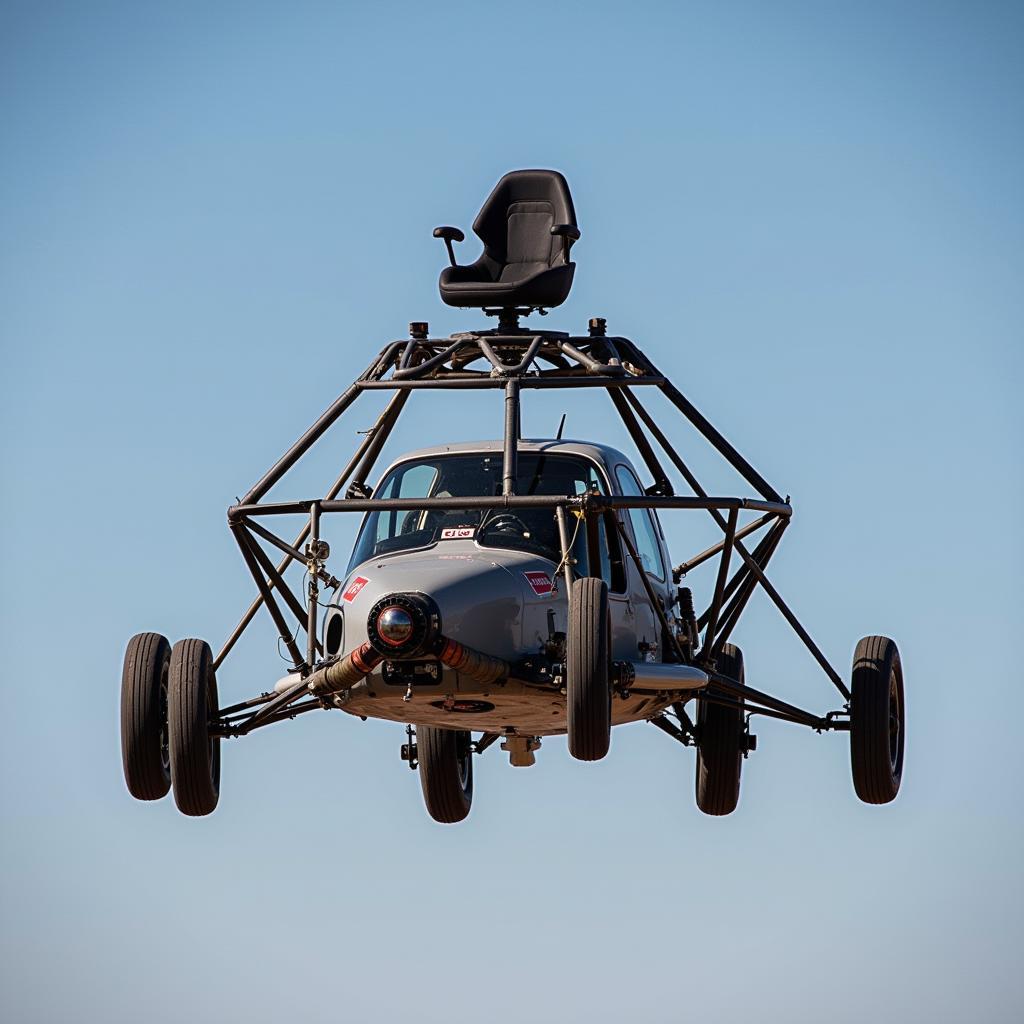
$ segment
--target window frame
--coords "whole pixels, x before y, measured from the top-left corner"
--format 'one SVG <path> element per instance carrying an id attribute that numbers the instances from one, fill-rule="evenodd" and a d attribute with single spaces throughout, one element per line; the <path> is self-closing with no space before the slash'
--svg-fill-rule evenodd
<path id="1" fill-rule="evenodd" d="M 667 563 L 664 542 L 664 536 L 660 523 L 651 508 L 627 508 L 626 511 L 634 541 L 637 547 L 637 553 L 641 554 L 638 533 L 634 521 L 634 513 L 643 513 L 649 526 L 657 555 L 657 562 L 661 575 L 644 568 L 645 573 L 659 583 L 666 584 L 669 578 L 670 567 Z M 633 480 L 640 496 L 644 495 L 644 490 L 634 469 L 627 463 L 618 463 L 614 468 L 615 481 L 622 496 L 627 496 L 619 475 L 622 470 Z"/>

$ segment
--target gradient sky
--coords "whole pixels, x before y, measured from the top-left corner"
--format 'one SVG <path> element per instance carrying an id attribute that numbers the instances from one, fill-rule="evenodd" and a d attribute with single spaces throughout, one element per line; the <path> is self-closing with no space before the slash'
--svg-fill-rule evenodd
<path id="1" fill-rule="evenodd" d="M 680 1021 L 1011 1021 L 1024 1013 L 1020 728 L 1022 352 L 1024 348 L 1024 7 L 1019 3 L 346 4 L 342 3 L 0 3 L 0 279 L 3 683 L 0 1014 L 6 1021 Z M 121 777 L 118 729 L 120 663 L 127 637 L 142 629 L 222 641 L 253 589 L 225 526 L 224 511 L 410 319 L 429 320 L 435 336 L 481 324 L 478 314 L 443 308 L 435 290 L 445 251 L 429 234 L 437 223 L 469 224 L 501 172 L 533 165 L 567 173 L 583 233 L 573 296 L 543 324 L 580 331 L 593 314 L 634 338 L 796 507 L 774 567 L 774 580 L 844 674 L 859 636 L 886 632 L 902 646 L 910 717 L 904 790 L 892 806 L 868 808 L 853 796 L 846 739 L 764 721 L 736 815 L 710 820 L 693 806 L 693 755 L 644 723 L 616 731 L 605 762 L 571 763 L 563 740 L 546 740 L 532 770 L 511 769 L 496 746 L 477 763 L 476 803 L 467 822 L 446 829 L 425 816 L 417 779 L 399 759 L 400 727 L 324 713 L 225 744 L 221 807 L 206 820 L 130 800 Z M 762 595 L 737 633 L 752 684 L 823 711 L 837 706 L 830 686 Z M 414 396 L 384 458 L 421 444 L 499 434 L 502 409 L 492 396 Z M 602 396 L 527 396 L 524 431 L 549 436 L 567 407 L 567 435 L 628 444 Z M 322 491 L 382 403 L 370 397 L 339 424 L 320 451 L 273 493 L 308 498 Z M 225 702 L 266 689 L 282 670 L 264 614 L 218 678 Z M 650 400 L 712 492 L 743 490 L 659 399 Z M 684 513 L 667 524 L 678 559 L 704 545 L 708 524 Z M 354 524 L 331 521 L 327 534 L 343 564 Z"/>

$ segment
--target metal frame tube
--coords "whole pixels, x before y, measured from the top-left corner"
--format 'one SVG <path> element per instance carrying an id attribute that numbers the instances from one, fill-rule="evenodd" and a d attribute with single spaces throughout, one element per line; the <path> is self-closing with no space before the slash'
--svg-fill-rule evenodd
<path id="1" fill-rule="evenodd" d="M 782 502 L 781 496 L 669 380 L 665 378 L 660 390 L 709 442 L 765 499 L 776 502 Z M 649 358 L 630 341 L 623 339 L 619 341 L 634 357 L 631 361 L 651 376 L 663 376 Z"/>
<path id="2" fill-rule="evenodd" d="M 742 582 L 738 584 L 738 591 L 722 615 L 723 623 L 715 640 L 712 656 L 717 655 L 735 627 L 741 614 L 756 588 L 756 580 L 745 564 L 737 571 L 737 576 L 744 574 Z M 763 567 L 774 553 L 788 524 L 786 520 L 780 520 L 778 524 L 755 550 L 752 557 Z"/>
<path id="3" fill-rule="evenodd" d="M 772 600 L 844 698 L 848 700 L 851 694 L 839 675 L 823 654 L 769 581 L 760 567 L 756 565 L 743 544 L 735 539 L 734 544 L 737 552 L 756 577 Z M 633 404 L 673 462 L 698 494 L 704 494 L 703 489 L 661 432 L 631 394 L 627 392 L 627 397 L 634 400 Z M 722 529 L 726 530 L 726 523 L 716 509 L 712 508 L 711 513 Z M 636 347 L 631 345 L 632 352 L 637 353 Z M 638 364 L 651 366 L 650 362 Z M 776 499 L 781 500 L 773 490 Z"/>
<path id="4" fill-rule="evenodd" d="M 385 348 L 357 381 L 352 384 L 343 394 L 339 396 L 249 491 L 243 500 L 242 504 L 251 504 L 259 501 L 334 423 L 359 396 L 363 381 L 374 373 L 389 348 Z"/>
<path id="5" fill-rule="evenodd" d="M 388 404 L 378 421 L 367 437 L 361 460 L 353 473 L 349 488 L 364 485 L 402 412 L 410 394 L 407 390 L 397 393 Z"/>
<path id="6" fill-rule="evenodd" d="M 558 376 L 549 376 L 542 374 L 517 378 L 523 388 L 537 389 L 556 388 L 594 388 L 646 386 L 660 387 L 665 383 L 664 378 L 653 376 L 639 376 L 623 377 L 612 380 L 585 376 L 572 376 L 559 372 Z M 481 377 L 459 378 L 450 377 L 424 380 L 391 379 L 364 380 L 353 386 L 360 390 L 479 389 L 496 389 L 504 387 L 506 381 L 502 378 L 486 375 Z"/>
<path id="7" fill-rule="evenodd" d="M 514 378 L 507 381 L 505 388 L 504 447 L 503 454 L 503 495 L 508 496 L 514 495 L 517 473 L 520 411 L 519 380 Z"/>
<path id="8" fill-rule="evenodd" d="M 640 576 L 642 584 L 662 627 L 663 634 L 671 644 L 679 663 L 687 664 L 688 660 L 674 632 L 671 628 L 661 604 L 648 578 L 638 554 L 621 521 L 616 515 L 614 522 L 619 535 Z"/>
<path id="9" fill-rule="evenodd" d="M 557 341 L 558 347 L 562 353 L 568 356 L 585 368 L 589 374 L 620 377 L 626 374 L 625 368 L 620 365 L 603 363 L 578 349 L 572 342 L 585 342 L 591 345 L 595 339 L 589 337 L 585 338 L 568 338 Z M 601 341 L 606 341 L 602 336 Z"/>
<path id="10" fill-rule="evenodd" d="M 709 548 L 674 567 L 672 571 L 674 579 L 677 583 L 691 571 L 723 550 L 724 540 Z M 735 539 L 742 539 L 758 530 L 772 520 L 777 518 L 774 513 L 767 513 L 736 531 Z"/>
<path id="11" fill-rule="evenodd" d="M 365 498 L 336 500 L 314 499 L 231 506 L 228 520 L 237 521 L 251 517 L 307 514 L 313 502 L 318 500 L 324 513 L 349 512 L 421 510 L 452 510 L 526 507 L 531 508 L 553 508 L 559 505 L 588 512 L 638 508 L 667 509 L 697 509 L 710 511 L 740 509 L 770 512 L 788 518 L 791 506 L 744 498 L 717 496 L 692 497 L 688 496 L 611 496 L 590 493 L 574 497 L 539 495 L 504 495 L 480 497 L 408 498 Z M 726 531 L 726 520 L 719 516 L 721 528 Z"/>
<path id="12" fill-rule="evenodd" d="M 326 494 L 328 500 L 335 498 L 342 489 L 372 443 L 377 432 L 385 428 L 389 435 L 406 402 L 405 391 L 393 396 L 368 432 L 347 464 Z M 263 603 L 262 593 L 253 600 L 223 645 L 214 662 L 214 669 L 218 669 L 252 620 Z M 295 555 L 287 553 L 277 566 L 277 571 L 282 574 L 294 559 L 303 560 L 300 552 Z M 296 549 L 308 538 L 308 522 L 300 531 L 292 545 Z M 389 348 L 394 349 L 397 343 L 393 343 Z M 249 524 L 255 529 L 257 524 Z"/>
<path id="13" fill-rule="evenodd" d="M 543 336 L 534 336 L 530 342 L 521 360 L 516 364 L 507 364 L 498 357 L 486 338 L 481 337 L 476 339 L 480 350 L 496 371 L 503 376 L 519 375 L 526 373 L 533 361 L 544 339 Z"/>
<path id="14" fill-rule="evenodd" d="M 313 700 L 306 702 L 293 704 L 280 711 L 261 717 L 254 715 L 234 721 L 227 721 L 222 718 L 218 723 L 211 728 L 211 735 L 220 736 L 226 738 L 246 735 L 256 729 L 282 721 L 286 721 L 312 710 L 330 710 L 318 700 Z"/>
<path id="15" fill-rule="evenodd" d="M 298 624 L 305 628 L 307 623 L 307 613 L 301 601 L 292 591 L 267 554 L 249 533 L 248 526 L 245 526 L 247 544 L 259 563 L 262 570 L 266 574 L 268 583 L 272 590 L 277 590 L 296 618 Z"/>
<path id="16" fill-rule="evenodd" d="M 724 596 L 727 601 L 731 598 L 738 587 L 753 579 L 745 563 L 741 560 L 737 570 L 726 586 Z M 761 538 L 758 544 L 754 549 L 752 555 L 762 567 L 766 564 L 765 553 L 777 527 L 773 527 L 772 531 Z M 698 618 L 698 628 L 702 630 L 706 624 L 710 608 L 707 608 Z M 729 604 L 722 615 L 727 619 L 733 604 Z M 775 545 L 771 545 L 774 552 Z M 780 520 L 785 523 L 789 520 Z"/>
<path id="17" fill-rule="evenodd" d="M 849 700 L 851 695 L 842 679 L 821 651 L 759 566 L 753 560 L 741 543 L 736 542 L 735 547 L 770 598 L 828 676 L 845 699 Z"/>
<path id="18" fill-rule="evenodd" d="M 308 584 L 309 588 L 307 606 L 307 664 L 312 667 L 315 663 L 320 649 L 317 638 L 318 634 L 318 583 L 315 571 L 310 571 Z M 319 560 L 315 550 L 320 538 L 320 506 L 315 502 L 310 510 L 309 533 L 309 542 L 311 553 L 309 565 L 310 570 L 314 570 Z"/>
<path id="19" fill-rule="evenodd" d="M 716 671 L 708 669 L 708 674 L 712 681 L 707 692 L 714 695 L 716 689 L 724 690 L 728 694 L 745 701 L 752 700 L 770 709 L 790 715 L 792 719 L 815 728 L 822 728 L 826 719 L 741 683 Z"/>
<path id="20" fill-rule="evenodd" d="M 668 496 L 673 495 L 673 488 L 652 446 L 642 430 L 621 389 L 609 388 L 608 393 L 617 411 L 653 478 L 654 486 L 660 494 Z"/>
<path id="21" fill-rule="evenodd" d="M 705 661 L 713 644 L 720 610 L 722 605 L 732 550 L 734 545 L 738 515 L 738 509 L 730 509 L 716 583 L 710 607 L 710 612 L 705 631 L 704 641 L 698 656 L 698 660 Z"/>
<path id="22" fill-rule="evenodd" d="M 414 366 L 402 366 L 393 373 L 394 380 L 422 378 L 454 356 L 462 348 L 473 343 L 467 339 L 459 339 L 441 351 L 429 357 L 423 362 Z M 420 347 L 425 347 L 421 341 Z"/>
<path id="23" fill-rule="evenodd" d="M 301 653 L 298 648 L 269 586 L 261 571 L 257 558 L 249 546 L 252 541 L 242 524 L 231 524 L 231 529 L 240 548 L 245 561 L 263 598 L 265 604 L 292 659 L 295 670 L 300 672 L 306 667 Z"/>
<path id="24" fill-rule="evenodd" d="M 565 514 L 565 509 L 562 504 L 555 507 L 555 514 L 559 535 L 560 544 L 562 551 L 563 575 L 567 600 L 571 592 L 573 580 L 573 571 L 569 537 Z"/>

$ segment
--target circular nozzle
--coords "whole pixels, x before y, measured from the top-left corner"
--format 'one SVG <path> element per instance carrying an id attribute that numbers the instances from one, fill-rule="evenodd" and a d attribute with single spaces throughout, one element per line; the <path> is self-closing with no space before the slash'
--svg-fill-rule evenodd
<path id="1" fill-rule="evenodd" d="M 415 626 L 412 616 L 407 609 L 397 605 L 389 605 L 378 613 L 376 621 L 376 631 L 381 640 L 390 646 L 397 647 L 404 645 L 413 634 Z"/>
<path id="2" fill-rule="evenodd" d="M 387 658 L 410 658 L 422 653 L 430 645 L 439 627 L 440 621 L 435 605 L 423 594 L 393 593 L 383 597 L 372 606 L 367 616 L 367 636 L 370 643 L 377 652 Z"/>

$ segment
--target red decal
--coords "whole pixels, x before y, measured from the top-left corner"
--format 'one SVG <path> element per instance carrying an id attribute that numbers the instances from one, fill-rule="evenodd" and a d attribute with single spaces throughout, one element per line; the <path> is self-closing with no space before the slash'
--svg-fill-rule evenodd
<path id="1" fill-rule="evenodd" d="M 460 527 L 456 528 L 446 528 L 441 531 L 441 540 L 462 539 L 471 539 L 475 534 L 475 528 L 471 527 Z"/>
<path id="2" fill-rule="evenodd" d="M 537 596 L 549 596 L 553 591 L 553 585 L 551 579 L 545 572 L 538 571 L 524 572 L 524 574 L 529 584 Z"/>
<path id="3" fill-rule="evenodd" d="M 343 595 L 342 598 L 345 602 L 351 603 L 365 586 L 368 584 L 369 580 L 361 576 L 357 576 Z"/>

